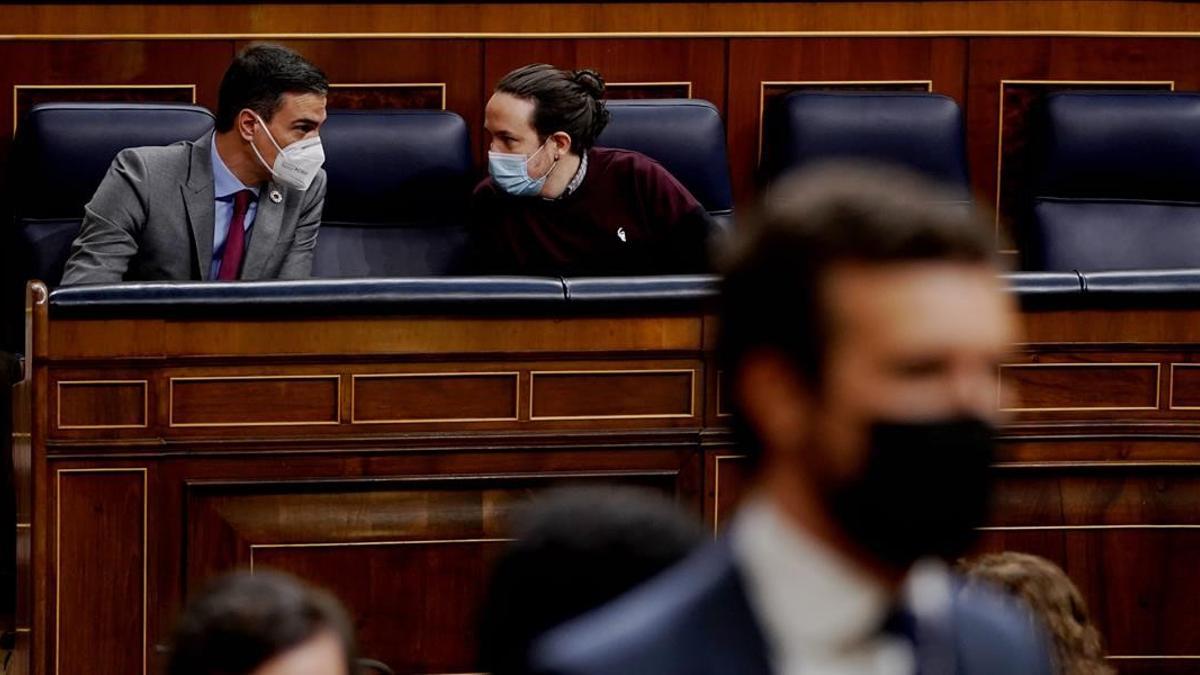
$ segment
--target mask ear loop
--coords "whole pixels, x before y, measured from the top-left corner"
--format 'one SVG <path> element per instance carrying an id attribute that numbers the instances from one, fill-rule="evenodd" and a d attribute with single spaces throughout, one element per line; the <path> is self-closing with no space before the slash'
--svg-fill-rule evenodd
<path id="1" fill-rule="evenodd" d="M 278 177 L 274 167 L 267 163 L 252 139 L 249 143 L 254 153 L 259 161 L 269 172 L 273 176 Z M 254 116 L 266 133 L 273 146 L 276 147 L 278 153 L 282 153 L 282 148 L 280 148 L 270 132 L 266 127 L 266 123 L 262 119 L 256 112 L 250 111 Z"/>
<path id="2" fill-rule="evenodd" d="M 526 176 L 528 176 L 528 164 L 541 150 L 545 148 L 546 142 L 549 142 L 549 136 L 545 142 L 531 155 L 527 159 L 525 163 L 526 169 Z M 552 167 L 539 179 L 548 179 L 551 174 L 556 168 L 560 158 L 554 157 L 552 161 Z"/>

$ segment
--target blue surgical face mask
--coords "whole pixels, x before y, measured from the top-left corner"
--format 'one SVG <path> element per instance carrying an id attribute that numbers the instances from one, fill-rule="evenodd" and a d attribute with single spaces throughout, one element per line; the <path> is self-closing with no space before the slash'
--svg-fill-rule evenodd
<path id="1" fill-rule="evenodd" d="M 536 196 L 540 194 L 549 175 L 557 165 L 557 161 L 546 174 L 536 179 L 530 177 L 528 171 L 528 163 L 545 147 L 544 143 L 538 150 L 528 157 L 522 154 L 504 153 L 489 151 L 489 171 L 494 183 L 503 191 L 513 196 L 521 197 Z"/>

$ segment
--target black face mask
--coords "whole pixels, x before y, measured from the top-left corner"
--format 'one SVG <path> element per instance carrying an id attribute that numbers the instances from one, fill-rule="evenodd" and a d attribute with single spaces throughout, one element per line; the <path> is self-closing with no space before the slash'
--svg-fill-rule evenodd
<path id="1" fill-rule="evenodd" d="M 857 476 L 826 491 L 829 506 L 842 531 L 882 562 L 896 569 L 905 569 L 919 558 L 930 555 L 950 559 L 967 551 L 987 517 L 991 484 L 990 466 L 994 455 L 994 427 L 980 419 L 967 417 L 924 422 L 877 422 L 871 426 L 868 459 Z"/>

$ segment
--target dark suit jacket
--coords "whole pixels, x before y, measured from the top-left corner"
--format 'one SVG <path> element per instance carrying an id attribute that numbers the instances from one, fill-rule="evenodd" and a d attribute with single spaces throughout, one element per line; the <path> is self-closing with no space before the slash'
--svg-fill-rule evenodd
<path id="1" fill-rule="evenodd" d="M 771 675 L 766 646 L 759 623 L 753 613 L 727 540 L 721 540 L 692 556 L 688 560 L 613 603 L 551 632 L 534 649 L 535 672 L 547 675 Z M 922 675 L 1051 675 L 1050 659 L 1043 636 L 1026 614 L 1006 598 L 973 589 L 969 594 L 958 593 L 945 625 L 919 624 L 916 651 Z"/>
<path id="2" fill-rule="evenodd" d="M 210 273 L 214 233 L 214 186 L 211 156 L 212 135 L 208 134 L 193 142 L 180 142 L 168 146 L 125 149 L 118 154 L 94 196 L 85 208 L 85 216 L 63 276 L 62 285 L 143 280 L 207 280 Z M 270 181 L 261 192 L 242 267 L 241 279 L 293 279 L 309 277 L 325 192 L 325 176 L 323 170 L 307 191 L 296 191 Z M 275 191 L 283 198 L 277 203 L 269 197 Z"/>

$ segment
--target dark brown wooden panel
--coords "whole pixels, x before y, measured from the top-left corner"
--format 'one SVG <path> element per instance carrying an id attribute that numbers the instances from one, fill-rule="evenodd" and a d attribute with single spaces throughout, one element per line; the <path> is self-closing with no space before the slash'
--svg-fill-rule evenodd
<path id="1" fill-rule="evenodd" d="M 429 542 L 272 548 L 255 548 L 253 561 L 255 570 L 264 567 L 288 571 L 336 592 L 358 624 L 358 639 L 364 655 L 381 660 L 400 673 L 471 673 L 475 667 L 471 652 L 463 646 L 476 644 L 476 610 L 483 598 L 489 570 L 504 548 L 504 541 L 431 541 Z"/>
<path id="2" fill-rule="evenodd" d="M 1001 527 L 1069 526 L 1073 527 L 1102 526 L 1120 527 L 1133 526 L 1200 526 L 1200 466 L 1158 466 L 1136 464 L 1129 466 L 1066 466 L 1050 468 L 999 467 L 997 475 L 999 479 L 992 524 Z"/>
<path id="3" fill-rule="evenodd" d="M 417 373 L 354 375 L 353 380 L 353 423 L 367 423 L 435 421 L 492 421 L 517 419 L 518 373 Z"/>
<path id="4" fill-rule="evenodd" d="M 1172 364 L 1170 372 L 1170 395 L 1169 408 L 1174 409 L 1200 409 L 1200 364 Z"/>
<path id="5" fill-rule="evenodd" d="M 664 370 L 660 371 L 586 371 L 558 373 L 544 371 L 532 373 L 531 388 L 530 419 L 555 419 L 641 417 L 690 417 L 695 414 L 694 403 L 696 370 L 677 371 Z"/>
<path id="6" fill-rule="evenodd" d="M 442 83 L 420 84 L 337 84 L 330 84 L 329 95 L 326 105 L 331 109 L 366 110 L 397 108 L 403 108 L 425 110 L 444 110 L 446 102 L 446 85 Z"/>
<path id="7" fill-rule="evenodd" d="M 961 104 L 965 101 L 966 39 L 805 38 L 801 39 L 731 39 L 729 45 L 729 98 L 727 122 L 731 166 L 738 203 L 745 203 L 754 193 L 764 99 L 767 93 L 795 87 L 853 87 L 872 88 L 878 86 L 901 89 L 931 86 L 931 90 L 955 98 Z"/>
<path id="8" fill-rule="evenodd" d="M 340 377 L 336 375 L 253 376 L 170 378 L 169 420 L 172 427 L 203 426 L 337 424 L 340 419 Z"/>
<path id="9" fill-rule="evenodd" d="M 1156 410 L 1159 406 L 1159 365 L 1155 363 L 1127 364 L 1081 363 L 1033 363 L 1005 365 L 1000 368 L 1000 400 L 1012 410 L 1027 412 L 1074 412 L 1128 410 Z M 1016 404 L 1006 403 L 1014 399 Z"/>
<path id="10" fill-rule="evenodd" d="M 208 578 L 234 567 L 281 568 L 333 590 L 351 608 L 363 653 L 382 660 L 400 672 L 425 673 L 469 672 L 473 670 L 474 616 L 491 563 L 507 537 L 512 510 L 546 487 L 578 483 L 627 485 L 674 494 L 678 490 L 676 473 L 631 471 L 478 477 L 345 480 L 214 484 L 194 484 L 187 488 L 187 588 L 193 593 Z"/>
<path id="11" fill-rule="evenodd" d="M 351 109 L 356 110 L 379 109 L 409 109 L 444 110 L 446 106 L 446 97 L 447 85 L 443 83 L 346 84 L 331 83 L 327 103 L 328 109 Z"/>
<path id="12" fill-rule="evenodd" d="M 14 6 L 6 17 L 9 33 L 120 33 L 141 32 L 169 34 L 210 32 L 264 34 L 328 32 L 485 32 L 498 34 L 583 32 L 726 31 L 989 31 L 1005 30 L 1060 31 L 1200 31 L 1200 11 L 1187 2 L 1160 0 L 1089 0 L 1084 6 L 1069 0 L 1010 0 L 982 3 L 977 0 L 912 0 L 867 4 L 845 1 L 801 2 L 615 2 L 607 0 L 568 3 L 539 2 L 407 3 L 303 4 L 278 2 L 220 6 L 225 11 L 215 12 L 211 4 L 185 4 L 167 11 L 155 5 L 94 3 L 73 5 L 29 3 Z"/>
<path id="13" fill-rule="evenodd" d="M 691 98 L 692 88 L 691 82 L 608 82 L 606 84 L 605 99 L 617 100 L 675 98 Z"/>
<path id="14" fill-rule="evenodd" d="M 147 516 L 146 471 L 142 469 L 57 471 L 56 541 L 58 546 L 55 566 L 58 618 L 54 642 L 58 673 L 93 673 L 97 675 L 128 675 L 146 672 L 146 594 L 147 572 L 145 520 Z"/>
<path id="15" fill-rule="evenodd" d="M 146 427 L 148 423 L 148 383 L 144 381 L 109 380 L 105 381 L 57 381 L 57 413 L 56 428 L 61 429 L 101 429 Z"/>

